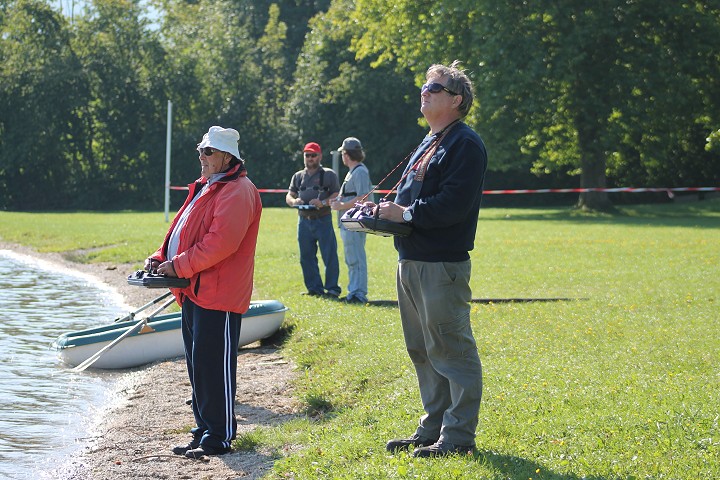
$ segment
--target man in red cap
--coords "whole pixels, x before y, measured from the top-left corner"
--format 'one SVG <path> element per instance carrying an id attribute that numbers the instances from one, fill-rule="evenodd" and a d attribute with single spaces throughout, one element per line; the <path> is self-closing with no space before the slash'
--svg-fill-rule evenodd
<path id="1" fill-rule="evenodd" d="M 295 173 L 291 180 L 285 202 L 290 206 L 298 209 L 298 224 L 297 235 L 300 252 L 300 262 L 308 295 L 339 297 L 341 290 L 338 282 L 339 272 L 339 264 L 337 252 L 337 242 L 333 227 L 330 203 L 338 195 L 340 188 L 338 176 L 332 169 L 322 167 L 321 163 L 322 153 L 320 145 L 312 141 L 304 146 L 303 153 L 305 168 Z M 325 283 L 321 279 L 317 257 L 318 246 L 325 266 Z"/>

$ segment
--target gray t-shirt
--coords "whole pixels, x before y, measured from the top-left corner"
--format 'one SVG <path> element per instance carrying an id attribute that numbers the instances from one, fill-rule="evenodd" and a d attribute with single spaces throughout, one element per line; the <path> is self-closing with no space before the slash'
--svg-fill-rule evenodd
<path id="1" fill-rule="evenodd" d="M 306 204 L 311 200 L 316 198 L 322 201 L 329 197 L 340 190 L 340 186 L 337 174 L 331 169 L 322 167 L 310 176 L 306 169 L 300 170 L 294 174 L 288 187 L 291 192 L 296 193 L 301 200 Z"/>
<path id="2" fill-rule="evenodd" d="M 369 172 L 364 163 L 360 163 L 347 173 L 341 186 L 339 196 L 341 201 L 345 202 L 355 197 L 364 195 L 372 190 L 372 184 L 370 178 Z M 370 201 L 373 199 L 369 198 L 365 201 Z"/>
<path id="3" fill-rule="evenodd" d="M 346 175 L 343 183 L 340 188 L 339 199 L 343 202 L 347 202 L 358 196 L 362 197 L 372 190 L 373 186 L 369 175 L 369 171 L 363 162 L 352 168 Z M 338 221 L 339 222 L 346 210 L 338 210 Z M 373 195 L 369 195 L 364 201 L 374 201 Z"/>

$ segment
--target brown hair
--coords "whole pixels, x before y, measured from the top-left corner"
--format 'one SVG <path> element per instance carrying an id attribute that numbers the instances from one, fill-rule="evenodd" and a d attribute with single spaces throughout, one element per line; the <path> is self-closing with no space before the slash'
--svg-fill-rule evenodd
<path id="1" fill-rule="evenodd" d="M 459 60 L 455 60 L 448 66 L 437 64 L 431 65 L 426 72 L 426 80 L 432 77 L 448 77 L 446 88 L 462 96 L 462 101 L 458 108 L 461 118 L 464 118 L 468 113 L 473 103 L 474 97 L 473 86 L 471 81 L 464 70 L 461 68 L 461 64 Z"/>
<path id="2" fill-rule="evenodd" d="M 363 150 L 361 149 L 357 149 L 359 150 L 343 150 L 347 153 L 351 160 L 358 162 L 363 162 L 365 158 L 365 155 Z"/>

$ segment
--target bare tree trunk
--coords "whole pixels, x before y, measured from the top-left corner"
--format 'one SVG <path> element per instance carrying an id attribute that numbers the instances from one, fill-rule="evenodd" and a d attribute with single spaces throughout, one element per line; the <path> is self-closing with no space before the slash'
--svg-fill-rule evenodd
<path id="1" fill-rule="evenodd" d="M 601 145 L 598 133 L 602 127 L 601 123 L 596 121 L 597 115 L 592 109 L 588 109 L 591 113 L 579 115 L 576 120 L 576 126 L 578 133 L 578 142 L 581 155 L 581 188 L 607 188 L 606 165 L 606 159 L 604 150 Z M 586 192 L 580 194 L 576 207 L 586 210 L 611 211 L 613 206 L 606 192 Z"/>
<path id="2" fill-rule="evenodd" d="M 607 188 L 606 167 L 606 162 L 603 154 L 594 154 L 594 158 L 590 157 L 590 154 L 585 154 L 582 159 L 581 188 Z M 613 205 L 608 196 L 607 192 L 584 192 L 580 194 L 576 207 L 587 210 L 610 211 L 614 209 Z"/>

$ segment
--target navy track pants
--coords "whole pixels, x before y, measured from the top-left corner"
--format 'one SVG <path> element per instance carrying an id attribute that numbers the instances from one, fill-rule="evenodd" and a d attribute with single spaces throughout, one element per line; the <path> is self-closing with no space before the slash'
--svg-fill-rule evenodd
<path id="1" fill-rule="evenodd" d="M 182 330 L 187 368 L 192 390 L 192 407 L 197 426 L 191 430 L 194 438 L 200 440 L 200 444 L 213 448 L 229 448 L 232 440 L 236 437 L 237 425 L 234 408 L 236 391 L 237 356 L 242 315 L 237 313 L 204 309 L 185 298 L 182 307 Z"/>

